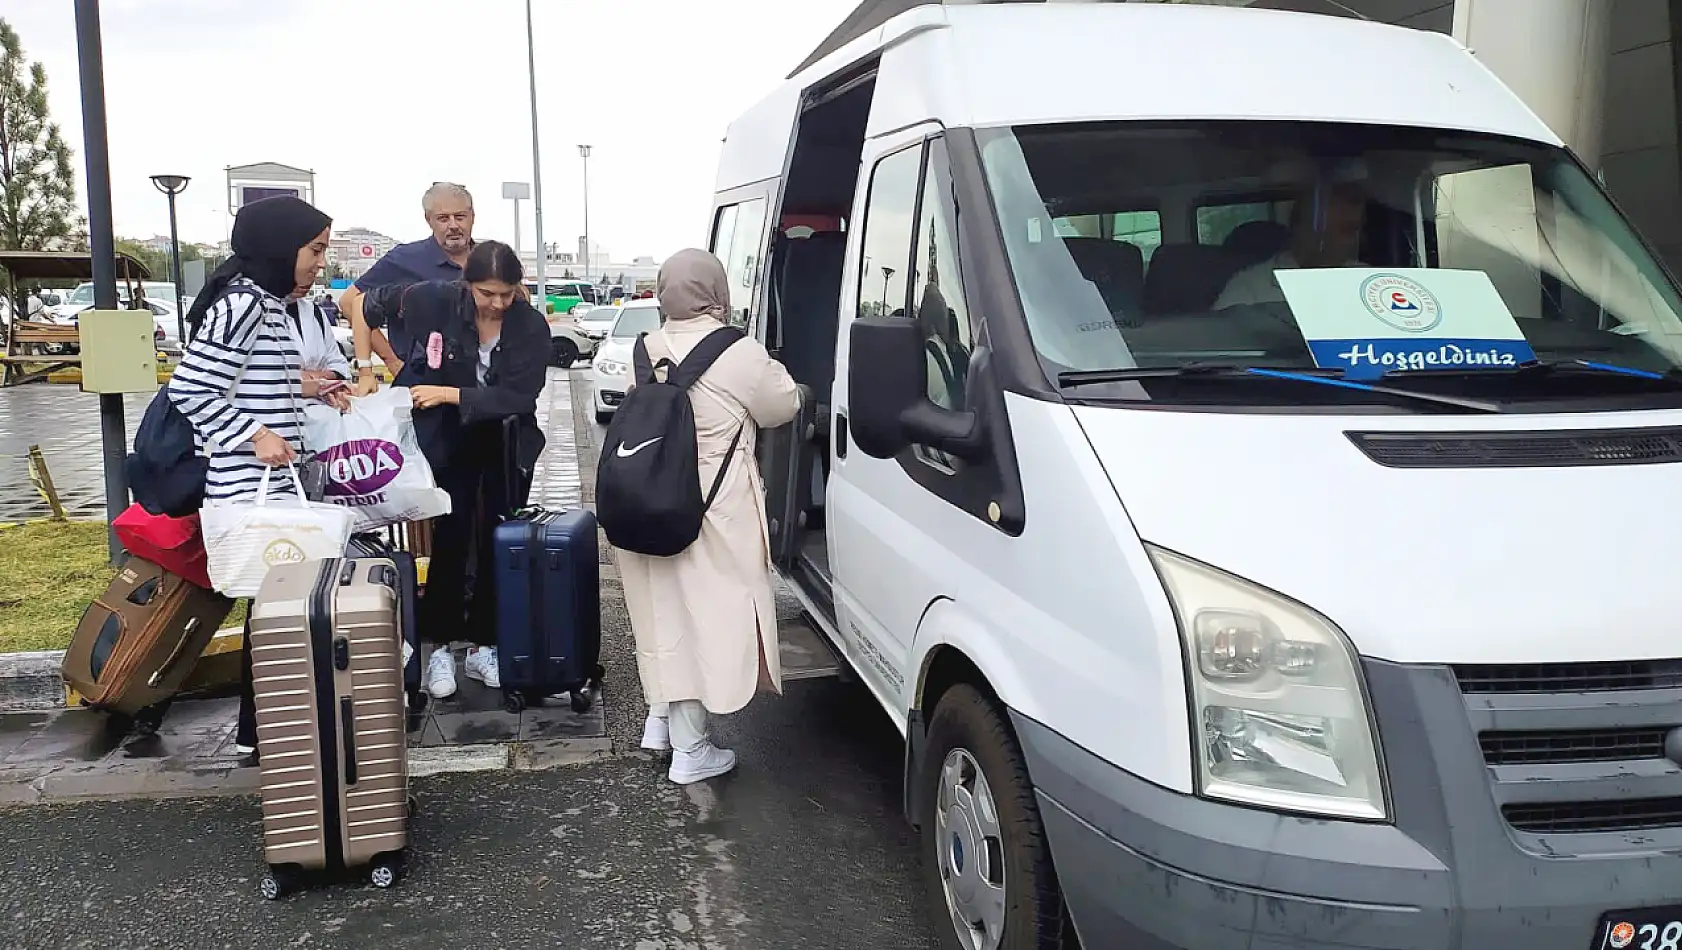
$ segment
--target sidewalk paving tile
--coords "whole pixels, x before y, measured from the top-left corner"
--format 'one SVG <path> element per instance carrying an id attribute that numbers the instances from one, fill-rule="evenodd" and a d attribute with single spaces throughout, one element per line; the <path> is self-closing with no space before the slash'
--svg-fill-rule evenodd
<path id="1" fill-rule="evenodd" d="M 0 763 L 6 762 L 10 755 L 31 738 L 57 716 L 58 712 L 27 712 L 8 715 L 0 715 Z"/>
<path id="2" fill-rule="evenodd" d="M 105 714 L 83 708 L 0 713 L 0 803 L 106 797 L 241 794 L 256 790 L 259 772 L 232 753 L 237 698 L 180 699 L 171 706 L 157 735 L 110 737 Z M 446 701 L 430 700 L 417 731 L 408 734 L 415 774 L 476 768 L 544 768 L 586 761 L 613 753 L 601 694 L 585 714 L 573 714 L 565 695 L 515 714 L 504 710 L 502 694 L 462 675 L 458 650 L 458 693 Z M 0 390 L 0 520 L 43 516 L 46 504 L 34 493 L 20 458 L 30 444 L 40 444 L 73 517 L 103 517 L 97 400 L 68 386 L 29 386 Z M 564 371 L 550 371 L 551 384 L 538 405 L 539 420 L 549 437 L 537 467 L 532 503 L 559 508 L 579 506 L 584 490 L 573 424 L 572 388 Z M 146 403 L 144 397 L 128 400 L 128 422 L 131 433 Z"/>

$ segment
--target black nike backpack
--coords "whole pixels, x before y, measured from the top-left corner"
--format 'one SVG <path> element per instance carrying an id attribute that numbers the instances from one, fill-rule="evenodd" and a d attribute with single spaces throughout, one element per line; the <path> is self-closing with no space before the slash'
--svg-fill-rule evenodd
<path id="1" fill-rule="evenodd" d="M 726 326 L 707 335 L 678 365 L 666 358 L 651 364 L 644 333 L 633 346 L 633 384 L 608 428 L 598 463 L 596 482 L 597 519 L 610 544 L 625 551 L 660 557 L 675 556 L 697 540 L 707 511 L 718 492 L 743 435 L 739 428 L 709 491 L 703 495 L 699 472 L 697 433 L 689 389 L 728 348 L 744 337 L 740 330 Z"/>

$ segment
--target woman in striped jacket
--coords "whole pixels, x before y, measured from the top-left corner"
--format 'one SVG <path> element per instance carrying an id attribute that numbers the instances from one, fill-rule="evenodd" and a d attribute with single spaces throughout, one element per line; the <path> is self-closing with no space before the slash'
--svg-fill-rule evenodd
<path id="1" fill-rule="evenodd" d="M 318 378 L 304 378 L 298 333 L 285 305 L 298 289 L 310 287 L 324 266 L 332 219 L 301 199 L 279 196 L 250 203 L 239 210 L 231 234 L 232 257 L 213 274 L 187 314 L 191 338 L 168 386 L 170 400 L 192 423 L 197 440 L 210 457 L 204 500 L 222 503 L 254 499 L 265 467 L 282 466 L 296 460 L 303 443 L 302 401 L 317 396 Z M 256 751 L 256 721 L 248 636 L 242 660 L 241 702 L 235 743 L 243 755 Z M 291 474 L 277 471 L 271 477 L 271 492 L 292 491 Z"/>

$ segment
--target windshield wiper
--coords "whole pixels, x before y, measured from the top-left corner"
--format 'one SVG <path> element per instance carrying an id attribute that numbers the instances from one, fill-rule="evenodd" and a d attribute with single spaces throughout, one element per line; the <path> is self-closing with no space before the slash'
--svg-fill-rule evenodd
<path id="1" fill-rule="evenodd" d="M 1342 378 L 1336 370 L 1319 370 L 1289 371 L 1228 365 L 1192 364 L 1181 367 L 1136 368 L 1061 372 L 1057 380 L 1059 385 L 1067 387 L 1145 379 L 1176 378 L 1233 379 L 1256 377 L 1287 380 L 1342 388 L 1405 399 L 1440 406 L 1490 413 L 1504 412 L 1499 404 L 1486 401 L 1353 381 Z"/>
<path id="2" fill-rule="evenodd" d="M 1519 378 L 1531 378 L 1561 374 L 1581 373 L 1594 375 L 1607 374 L 1682 384 L 1682 370 L 1673 368 L 1661 373 L 1594 361 L 1578 359 L 1550 361 L 1532 361 L 1513 367 L 1479 367 L 1418 370 L 1397 370 L 1386 372 L 1382 378 L 1395 379 L 1411 376 L 1432 378 L 1453 377 L 1494 377 L 1507 376 Z"/>

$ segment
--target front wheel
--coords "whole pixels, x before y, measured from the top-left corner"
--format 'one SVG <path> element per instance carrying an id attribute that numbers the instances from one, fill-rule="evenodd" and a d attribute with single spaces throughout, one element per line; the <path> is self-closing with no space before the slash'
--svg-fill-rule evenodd
<path id="1" fill-rule="evenodd" d="M 918 779 L 925 808 L 921 818 L 928 905 L 943 947 L 949 950 L 1053 950 L 1071 945 L 1060 891 L 1027 769 L 1014 735 L 996 705 L 971 685 L 958 684 L 943 696 L 930 719 L 926 763 Z"/>
<path id="2" fill-rule="evenodd" d="M 561 368 L 567 368 L 573 365 L 579 358 L 579 349 L 573 341 L 564 337 L 554 337 L 551 342 L 552 350 L 551 359 L 552 365 Z"/>

